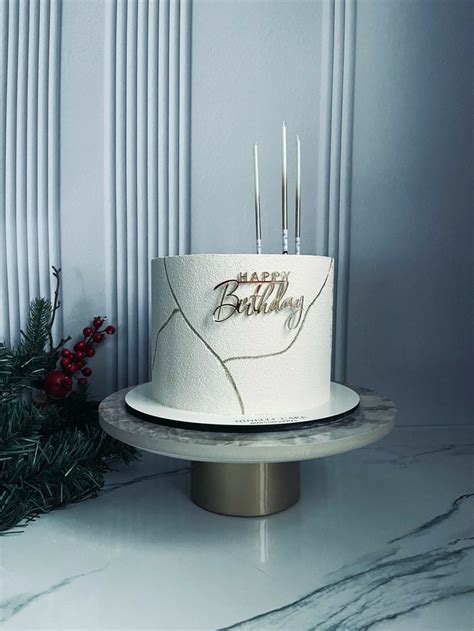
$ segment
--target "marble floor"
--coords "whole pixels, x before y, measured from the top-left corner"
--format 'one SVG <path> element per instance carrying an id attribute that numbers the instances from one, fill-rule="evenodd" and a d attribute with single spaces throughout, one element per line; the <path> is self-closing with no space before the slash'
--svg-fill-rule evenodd
<path id="1" fill-rule="evenodd" d="M 101 497 L 43 516 L 19 534 L 1 538 L 1 620 L 3 629 L 66 630 L 212 629 L 357 630 L 391 631 L 420 629 L 454 631 L 474 628 L 473 431 L 466 428 L 399 428 L 381 442 L 349 453 L 302 464 L 302 500 L 288 511 L 265 518 L 231 518 L 208 513 L 192 504 L 188 498 L 189 472 L 188 462 L 147 455 L 138 463 L 109 475 L 106 489 Z"/>

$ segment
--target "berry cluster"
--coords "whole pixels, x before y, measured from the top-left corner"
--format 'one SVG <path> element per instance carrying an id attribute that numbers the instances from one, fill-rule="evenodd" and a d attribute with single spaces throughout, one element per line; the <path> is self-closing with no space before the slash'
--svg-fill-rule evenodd
<path id="1" fill-rule="evenodd" d="M 44 383 L 44 389 L 47 394 L 55 398 L 62 398 L 68 394 L 72 387 L 73 377 L 78 380 L 79 385 L 85 385 L 88 379 L 92 374 L 92 369 L 86 365 L 88 360 L 94 356 L 96 352 L 94 345 L 100 344 L 105 339 L 105 334 L 112 335 L 115 333 L 115 326 L 109 325 L 102 329 L 106 319 L 105 317 L 98 316 L 93 319 L 92 326 L 87 326 L 82 330 L 83 335 L 82 339 L 78 340 L 74 346 L 74 351 L 64 347 L 61 352 L 60 366 L 62 370 L 55 370 L 48 373 Z"/>

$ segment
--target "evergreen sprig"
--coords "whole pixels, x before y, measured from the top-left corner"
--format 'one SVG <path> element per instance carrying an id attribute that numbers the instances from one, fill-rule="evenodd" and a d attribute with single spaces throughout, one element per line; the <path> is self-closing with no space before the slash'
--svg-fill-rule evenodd
<path id="1" fill-rule="evenodd" d="M 4 342 L 0 342 L 0 390 L 2 393 L 5 389 L 10 379 L 13 370 L 14 354 L 10 348 L 6 346 Z"/>
<path id="2" fill-rule="evenodd" d="M 21 337 L 20 352 L 24 357 L 29 358 L 37 356 L 42 354 L 48 338 L 49 327 L 48 327 L 51 317 L 52 306 L 50 301 L 43 298 L 36 298 L 31 301 L 28 319 L 25 332 L 21 331 Z"/>
<path id="3" fill-rule="evenodd" d="M 18 348 L 9 348 L 4 342 L 0 342 L 0 402 L 9 402 L 22 394 L 26 389 L 41 388 L 42 379 L 46 372 L 57 362 L 57 354 L 53 352 L 45 352 L 45 346 L 49 336 L 49 328 L 51 320 L 51 304 L 48 300 L 40 298 L 31 301 L 25 332 L 20 330 L 21 340 Z"/>
<path id="4" fill-rule="evenodd" d="M 19 346 L 13 349 L 0 341 L 0 532 L 9 531 L 16 526 L 21 527 L 42 514 L 54 509 L 95 496 L 99 493 L 104 483 L 104 476 L 113 462 L 128 463 L 136 458 L 137 450 L 115 440 L 103 432 L 99 424 L 97 403 L 87 399 L 87 388 L 82 388 L 60 401 L 51 400 L 41 393 L 42 382 L 47 372 L 53 369 L 59 356 L 58 347 L 53 348 L 51 333 L 55 310 L 60 306 L 56 290 L 54 307 L 46 299 L 36 299 L 31 302 L 28 321 Z M 59 270 L 54 270 L 55 276 L 59 281 Z M 50 350 L 44 350 L 49 340 Z"/>

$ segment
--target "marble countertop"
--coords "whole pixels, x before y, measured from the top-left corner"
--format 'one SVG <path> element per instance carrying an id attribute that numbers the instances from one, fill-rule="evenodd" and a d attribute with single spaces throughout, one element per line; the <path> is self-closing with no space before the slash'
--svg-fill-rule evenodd
<path id="1" fill-rule="evenodd" d="M 140 462 L 110 474 L 102 496 L 43 516 L 20 534 L 1 537 L 1 619 L 3 629 L 60 630 L 219 629 L 346 630 L 471 630 L 474 617 L 474 564 L 472 455 L 474 432 L 467 428 L 399 428 L 383 440 L 360 450 L 302 463 L 302 500 L 290 510 L 264 518 L 232 518 L 209 513 L 192 504 L 188 497 L 189 463 L 146 453 Z"/>

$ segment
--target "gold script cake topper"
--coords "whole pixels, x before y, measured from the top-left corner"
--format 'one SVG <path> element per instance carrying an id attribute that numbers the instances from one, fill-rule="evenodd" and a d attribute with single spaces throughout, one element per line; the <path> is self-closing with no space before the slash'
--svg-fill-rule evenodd
<path id="1" fill-rule="evenodd" d="M 218 303 L 213 312 L 213 318 L 215 322 L 222 322 L 237 314 L 248 316 L 273 313 L 278 313 L 285 310 L 290 312 L 285 323 L 290 330 L 297 328 L 301 320 L 304 302 L 304 296 L 296 297 L 287 296 L 290 272 L 264 272 L 260 274 L 254 272 L 250 274 L 241 272 L 236 279 L 230 279 L 223 281 L 214 287 L 214 290 L 220 290 Z M 239 287 L 253 285 L 256 287 L 251 294 L 246 296 L 238 296 Z"/>

